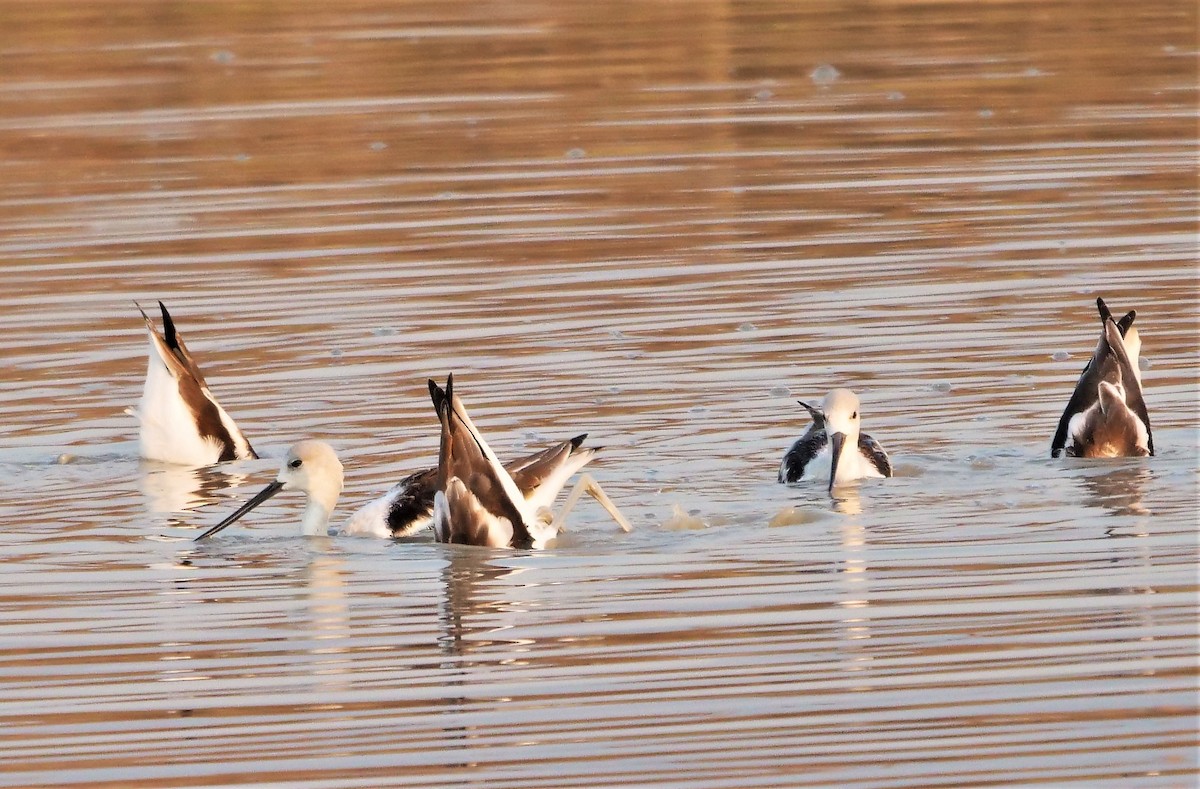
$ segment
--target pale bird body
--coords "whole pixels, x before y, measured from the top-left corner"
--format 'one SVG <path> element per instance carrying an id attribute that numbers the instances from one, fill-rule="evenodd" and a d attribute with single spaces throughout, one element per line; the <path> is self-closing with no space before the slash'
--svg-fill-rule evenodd
<path id="1" fill-rule="evenodd" d="M 785 454 L 779 470 L 778 479 L 780 483 L 792 483 L 815 478 L 828 479 L 829 488 L 866 478 L 881 478 L 893 476 L 889 457 L 880 444 L 861 430 L 860 404 L 857 396 L 847 388 L 834 389 L 826 395 L 820 409 L 798 401 L 809 413 L 813 421 L 806 433 L 794 442 Z"/>
<path id="2" fill-rule="evenodd" d="M 126 410 L 138 419 L 140 455 L 146 459 L 198 467 L 226 461 L 258 458 L 253 449 L 234 421 L 217 401 L 209 389 L 199 368 L 189 353 L 166 307 L 159 301 L 164 330 L 160 333 L 143 310 L 149 337 L 148 369 L 142 396 L 136 408 Z"/>

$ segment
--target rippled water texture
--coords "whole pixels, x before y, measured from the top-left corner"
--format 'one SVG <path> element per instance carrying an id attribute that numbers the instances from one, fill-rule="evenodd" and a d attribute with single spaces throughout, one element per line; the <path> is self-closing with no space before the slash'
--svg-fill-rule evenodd
<path id="1" fill-rule="evenodd" d="M 210 784 L 762 787 L 984 785 L 1193 786 L 1197 751 L 1197 18 L 1193 2 L 563 3 L 41 2 L 0 8 L 0 782 L 7 785 L 160 787 Z M 286 445 L 306 435 L 330 439 L 348 466 L 340 517 L 436 456 L 437 437 L 424 379 L 451 371 L 491 444 L 508 457 L 583 431 L 606 450 L 592 471 L 636 526 L 623 536 L 594 504 L 583 504 L 554 548 L 536 553 L 456 549 L 431 543 L 297 537 L 298 496 L 281 495 L 208 544 L 188 540 L 270 479 Z M 140 396 L 147 342 L 133 301 L 167 302 L 222 402 L 268 459 L 200 472 L 139 462 L 129 406 Z M 1062 407 L 1099 334 L 1094 298 L 1137 311 L 1157 456 L 1143 461 L 1050 462 L 1048 445 Z M 816 399 L 838 384 L 861 394 L 864 426 L 891 450 L 898 474 L 831 501 L 820 485 L 784 488 L 773 481 L 782 452 L 808 422 L 794 399 Z"/>

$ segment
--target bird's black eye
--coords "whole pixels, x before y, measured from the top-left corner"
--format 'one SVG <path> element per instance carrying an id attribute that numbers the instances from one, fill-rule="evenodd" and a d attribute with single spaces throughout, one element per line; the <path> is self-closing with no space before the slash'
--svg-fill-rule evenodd
<path id="1" fill-rule="evenodd" d="M 852 419 L 857 419 L 858 417 L 857 411 L 854 411 L 851 416 Z"/>
<path id="2" fill-rule="evenodd" d="M 289 468 L 296 469 L 301 467 L 303 460 L 298 458 L 291 460 L 288 464 Z"/>

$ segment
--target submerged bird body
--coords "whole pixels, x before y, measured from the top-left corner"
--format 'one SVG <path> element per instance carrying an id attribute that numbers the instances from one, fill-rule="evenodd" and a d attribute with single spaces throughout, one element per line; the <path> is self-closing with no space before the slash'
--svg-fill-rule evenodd
<path id="1" fill-rule="evenodd" d="M 216 400 L 178 332 L 168 311 L 159 301 L 164 330 L 160 333 L 143 310 L 149 337 L 148 369 L 142 396 L 136 409 L 130 411 L 139 421 L 140 455 L 147 459 L 192 466 L 204 466 L 220 462 L 258 457 L 238 426 Z"/>
<path id="2" fill-rule="evenodd" d="M 582 437 L 558 445 L 507 468 L 500 463 L 471 420 L 464 406 L 454 393 L 451 375 L 444 389 L 429 380 L 430 395 L 441 426 L 441 432 L 432 525 L 438 541 L 491 547 L 540 548 L 559 534 L 565 516 L 583 492 L 588 492 L 601 503 L 624 530 L 629 531 L 629 524 L 595 482 L 585 475 L 575 487 L 557 517 L 549 507 L 569 478 L 592 457 L 577 450 Z"/>
<path id="3" fill-rule="evenodd" d="M 1095 406 L 1073 418 L 1070 430 L 1072 442 L 1066 451 L 1068 456 L 1103 458 L 1149 456 L 1148 435 L 1144 424 L 1126 403 L 1123 387 L 1103 381 L 1099 384 L 1099 396 Z"/>
<path id="4" fill-rule="evenodd" d="M 778 482 L 791 483 L 814 478 L 829 479 L 829 488 L 859 479 L 892 477 L 892 469 L 889 457 L 880 444 L 860 430 L 859 399 L 848 389 L 835 389 L 825 396 L 821 409 L 798 401 L 809 413 L 813 421 L 808 430 L 785 453 L 779 470 Z"/>
<path id="5" fill-rule="evenodd" d="M 438 541 L 492 547 L 539 548 L 558 534 L 550 531 L 548 523 L 533 510 L 473 424 L 460 400 L 454 395 L 452 375 L 443 390 L 430 380 L 429 385 L 431 397 L 441 425 L 441 433 L 433 519 L 434 530 Z"/>
<path id="6" fill-rule="evenodd" d="M 437 467 L 407 475 L 384 494 L 358 509 L 341 528 L 342 533 L 357 536 L 402 537 L 414 534 L 430 524 L 437 490 Z M 599 448 L 582 448 L 586 433 L 503 465 L 524 497 L 534 507 L 550 506 L 572 476 L 594 458 Z"/>
<path id="7" fill-rule="evenodd" d="M 1114 319 L 1103 299 L 1096 299 L 1103 326 L 1100 338 L 1092 357 L 1084 369 L 1062 416 L 1052 443 L 1052 458 L 1061 456 L 1091 458 L 1135 457 L 1154 455 L 1154 450 L 1149 418 L 1141 388 L 1141 376 L 1138 364 L 1141 343 L 1137 330 L 1133 325 L 1137 312 L 1130 311 L 1119 320 Z"/>
<path id="8" fill-rule="evenodd" d="M 301 521 L 301 532 L 307 536 L 319 536 L 327 534 L 331 515 L 343 488 L 343 468 L 332 446 L 320 441 L 306 440 L 294 444 L 289 450 L 275 481 L 269 484 L 232 514 L 195 539 L 203 540 L 221 531 L 282 490 L 299 490 L 305 494 L 306 502 Z"/>

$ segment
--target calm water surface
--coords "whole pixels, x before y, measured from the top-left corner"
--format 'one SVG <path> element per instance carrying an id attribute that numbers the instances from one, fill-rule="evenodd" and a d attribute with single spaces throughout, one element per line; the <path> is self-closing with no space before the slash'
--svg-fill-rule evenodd
<path id="1" fill-rule="evenodd" d="M 219 3 L 43 2 L 0 9 L 0 561 L 0 782 L 5 785 L 586 786 L 1192 786 L 1197 776 L 1197 9 L 1183 2 L 590 3 Z M 285 446 L 306 435 L 330 439 L 348 466 L 341 516 L 436 456 L 436 424 L 423 382 L 451 371 L 492 445 L 507 456 L 586 430 L 606 451 L 592 470 L 636 526 L 624 536 L 595 505 L 582 505 L 558 545 L 537 554 L 296 534 L 299 501 L 285 494 L 206 545 L 189 540 L 272 477 Z M 267 459 L 201 471 L 138 462 L 132 418 L 145 370 L 146 339 L 133 301 L 168 303 L 219 397 Z M 1047 448 L 1062 406 L 1098 335 L 1095 296 L 1139 313 L 1157 457 L 1142 461 L 1050 462 Z M 794 398 L 817 398 L 837 384 L 861 393 L 865 426 L 891 450 L 898 474 L 831 501 L 820 486 L 784 488 L 773 481 L 784 448 L 807 424 Z"/>

